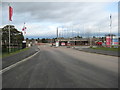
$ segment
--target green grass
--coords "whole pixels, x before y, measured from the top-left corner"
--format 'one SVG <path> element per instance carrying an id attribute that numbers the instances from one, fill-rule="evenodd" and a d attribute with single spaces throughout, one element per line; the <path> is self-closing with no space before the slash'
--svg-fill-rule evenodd
<path id="1" fill-rule="evenodd" d="M 8 57 L 9 56 L 14 55 L 18 53 L 29 49 L 30 48 L 23 48 L 25 49 L 21 49 L 14 52 L 8 53 L 4 53 L 1 55 L 0 53 L 0 58 Z"/>
<path id="2" fill-rule="evenodd" d="M 95 47 L 97 48 L 93 48 L 91 49 L 96 49 L 108 51 L 120 51 L 120 48 L 115 48 L 103 47 Z"/>

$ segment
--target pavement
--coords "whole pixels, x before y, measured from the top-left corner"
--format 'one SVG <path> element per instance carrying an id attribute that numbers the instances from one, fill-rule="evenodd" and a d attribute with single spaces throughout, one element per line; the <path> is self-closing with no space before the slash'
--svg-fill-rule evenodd
<path id="1" fill-rule="evenodd" d="M 9 56 L 4 58 L 2 58 L 2 69 L 3 69 L 21 60 L 28 57 L 38 51 L 39 51 L 38 47 L 36 46 L 31 46 L 33 47 L 29 47 L 31 48 L 25 51 L 20 52 L 14 55 Z"/>
<path id="2" fill-rule="evenodd" d="M 75 50 L 71 48 L 67 48 L 61 47 L 57 48 L 45 46 L 39 46 L 40 50 L 40 52 L 36 55 L 28 60 L 7 71 L 2 74 L 2 84 L 3 88 L 118 88 L 118 57 L 103 55 L 91 53 Z"/>
<path id="3" fill-rule="evenodd" d="M 120 52 L 116 51 L 108 51 L 104 50 L 94 49 L 88 47 L 84 47 L 80 46 L 82 47 L 74 47 L 74 49 L 81 51 L 87 52 L 100 54 L 107 55 L 120 57 Z"/>

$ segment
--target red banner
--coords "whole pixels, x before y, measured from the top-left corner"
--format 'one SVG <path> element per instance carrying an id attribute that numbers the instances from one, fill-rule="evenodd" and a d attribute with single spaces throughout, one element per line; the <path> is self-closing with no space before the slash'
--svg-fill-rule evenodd
<path id="1" fill-rule="evenodd" d="M 110 36 L 106 36 L 106 43 L 107 47 L 110 47 L 112 40 Z"/>
<path id="2" fill-rule="evenodd" d="M 13 9 L 10 5 L 9 8 L 9 21 L 12 21 Z"/>

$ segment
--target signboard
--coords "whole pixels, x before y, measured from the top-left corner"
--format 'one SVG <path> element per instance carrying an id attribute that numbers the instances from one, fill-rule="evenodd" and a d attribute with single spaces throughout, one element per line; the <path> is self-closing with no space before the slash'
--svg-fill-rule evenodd
<path id="1" fill-rule="evenodd" d="M 106 44 L 109 48 L 111 44 L 112 39 L 111 41 L 111 36 L 106 36 Z"/>
<path id="2" fill-rule="evenodd" d="M 65 46 L 65 43 L 63 42 L 60 44 L 63 46 Z"/>
<path id="3" fill-rule="evenodd" d="M 112 43 L 112 45 L 118 45 L 118 37 L 117 36 L 113 36 Z"/>
<path id="4" fill-rule="evenodd" d="M 71 45 L 70 41 L 68 41 L 67 44 L 69 47 Z"/>
<path id="5" fill-rule="evenodd" d="M 22 41 L 22 43 L 26 43 L 26 41 Z"/>
<path id="6" fill-rule="evenodd" d="M 22 41 L 22 49 L 25 48 L 26 48 L 26 41 Z"/>
<path id="7" fill-rule="evenodd" d="M 59 41 L 56 41 L 56 47 L 60 46 L 59 45 Z"/>

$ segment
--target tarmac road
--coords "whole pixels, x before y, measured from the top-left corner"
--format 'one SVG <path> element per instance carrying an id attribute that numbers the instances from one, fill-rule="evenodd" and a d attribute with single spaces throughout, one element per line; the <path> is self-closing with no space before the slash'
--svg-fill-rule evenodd
<path id="1" fill-rule="evenodd" d="M 3 88 L 118 88 L 118 57 L 102 55 L 98 54 L 90 53 L 79 51 L 69 48 L 65 48 L 61 47 L 57 48 L 45 46 L 39 46 L 40 50 L 40 54 L 39 52 L 37 55 L 25 62 L 24 62 L 8 71 L 3 73 Z"/>

